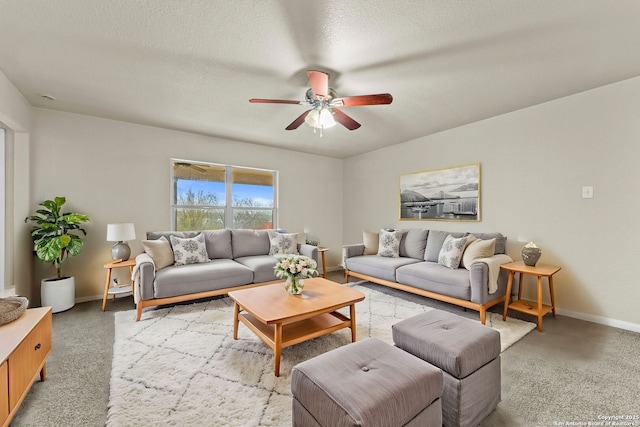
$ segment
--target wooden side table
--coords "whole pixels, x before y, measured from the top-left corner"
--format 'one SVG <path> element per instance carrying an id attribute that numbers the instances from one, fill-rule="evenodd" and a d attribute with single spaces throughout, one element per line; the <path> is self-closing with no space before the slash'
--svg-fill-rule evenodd
<path id="1" fill-rule="evenodd" d="M 553 275 L 561 269 L 560 267 L 548 265 L 527 266 L 522 261 L 518 261 L 501 265 L 501 268 L 509 272 L 503 315 L 503 320 L 506 320 L 507 312 L 510 309 L 538 317 L 538 331 L 543 332 L 543 316 L 551 311 L 555 319 L 556 314 L 554 294 L 553 281 Z M 522 295 L 523 276 L 525 274 L 537 276 L 537 301 L 530 301 L 521 299 Z M 551 306 L 542 303 L 542 277 L 547 277 L 549 287 Z M 515 273 L 519 273 L 519 282 L 518 299 L 510 304 L 512 286 Z"/>
<path id="2" fill-rule="evenodd" d="M 321 255 L 322 269 L 323 270 L 322 277 L 325 278 L 327 277 L 326 265 L 325 254 L 329 249 L 328 247 L 318 247 L 318 253 L 319 251 Z"/>
<path id="3" fill-rule="evenodd" d="M 115 268 L 120 268 L 129 267 L 129 274 L 132 275 L 134 266 L 135 266 L 136 262 L 135 258 L 119 262 L 114 261 L 106 263 L 102 266 L 107 270 L 107 274 L 103 298 L 102 309 L 103 313 L 105 310 L 108 296 L 112 295 L 115 301 L 116 295 L 120 295 L 134 292 L 134 283 L 132 279 L 130 286 L 129 284 L 119 284 L 111 287 L 111 282 L 112 270 Z"/>

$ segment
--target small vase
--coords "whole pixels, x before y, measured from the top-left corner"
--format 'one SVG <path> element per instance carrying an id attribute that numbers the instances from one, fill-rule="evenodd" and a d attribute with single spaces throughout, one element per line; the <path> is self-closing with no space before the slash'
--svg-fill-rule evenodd
<path id="1" fill-rule="evenodd" d="M 541 255 L 541 249 L 536 247 L 524 247 L 521 252 L 521 254 L 524 264 L 528 266 L 535 266 Z"/>
<path id="2" fill-rule="evenodd" d="M 304 279 L 294 276 L 292 277 L 288 277 L 285 283 L 285 288 L 289 294 L 298 295 L 302 293 L 304 286 Z"/>

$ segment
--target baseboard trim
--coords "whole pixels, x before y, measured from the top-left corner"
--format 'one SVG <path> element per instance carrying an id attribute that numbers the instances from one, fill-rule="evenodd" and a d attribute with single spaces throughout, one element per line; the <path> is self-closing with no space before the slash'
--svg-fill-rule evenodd
<path id="1" fill-rule="evenodd" d="M 640 333 L 640 324 L 599 316 L 557 308 L 556 309 L 557 314 L 565 316 L 608 326 Z"/>

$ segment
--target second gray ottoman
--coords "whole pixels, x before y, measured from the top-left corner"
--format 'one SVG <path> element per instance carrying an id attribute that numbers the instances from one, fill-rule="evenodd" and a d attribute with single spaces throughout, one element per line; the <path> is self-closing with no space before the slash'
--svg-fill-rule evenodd
<path id="1" fill-rule="evenodd" d="M 408 426 L 421 427 L 442 425 L 442 411 L 440 399 L 443 383 L 441 370 L 393 346 L 376 339 L 371 338 L 338 348 L 297 365 L 293 368 L 291 376 L 291 388 L 293 396 L 293 426 L 324 426 L 328 427 L 351 426 L 386 426 L 391 427 Z"/>
<path id="2" fill-rule="evenodd" d="M 433 310 L 410 318 L 393 325 L 392 332 L 394 343 L 400 348 L 444 370 L 444 388 L 442 396 L 443 423 L 446 427 L 459 426 L 476 426 L 496 407 L 501 398 L 500 336 L 497 331 L 468 319 L 439 310 Z"/>

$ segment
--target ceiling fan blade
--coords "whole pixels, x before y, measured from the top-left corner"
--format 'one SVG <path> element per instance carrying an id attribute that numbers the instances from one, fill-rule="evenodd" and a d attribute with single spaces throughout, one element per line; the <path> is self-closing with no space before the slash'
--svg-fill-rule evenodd
<path id="1" fill-rule="evenodd" d="M 293 121 L 290 125 L 286 127 L 286 130 L 294 130 L 298 128 L 305 120 L 306 117 L 312 109 L 308 110 L 303 113 Z"/>
<path id="2" fill-rule="evenodd" d="M 358 129 L 361 125 L 349 116 L 340 110 L 336 108 L 330 109 L 333 111 L 335 120 L 347 128 L 347 129 L 352 130 Z"/>
<path id="3" fill-rule="evenodd" d="M 336 98 L 331 101 L 331 105 L 341 106 L 342 107 L 359 106 L 376 105 L 391 104 L 393 100 L 392 94 L 387 93 L 382 94 L 364 95 L 359 96 L 355 96 Z"/>
<path id="4" fill-rule="evenodd" d="M 301 101 L 289 100 L 267 99 L 261 99 L 253 98 L 248 101 L 251 103 L 266 103 L 287 104 L 293 104 L 302 105 L 307 104 L 307 102 Z"/>
<path id="5" fill-rule="evenodd" d="M 329 75 L 323 72 L 310 70 L 307 73 L 310 85 L 315 99 L 319 96 L 326 100 L 328 98 L 329 90 L 328 83 L 329 79 Z"/>

